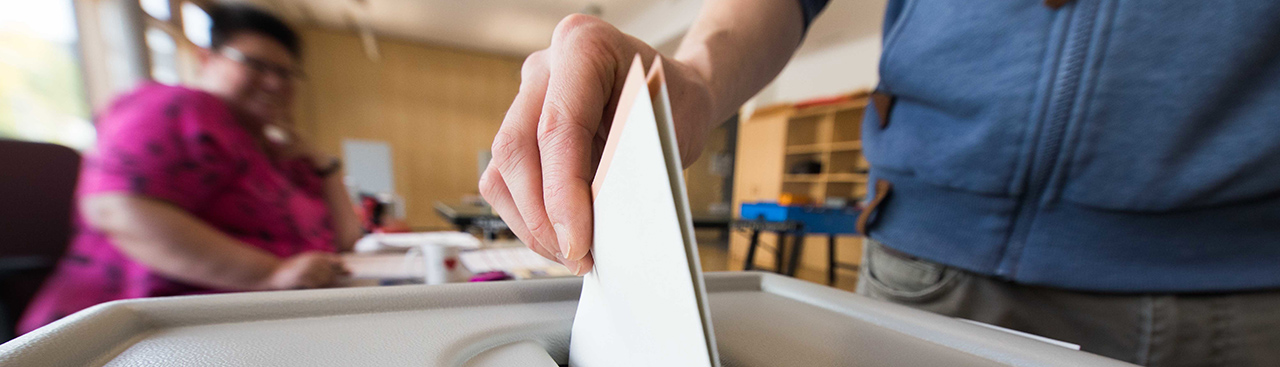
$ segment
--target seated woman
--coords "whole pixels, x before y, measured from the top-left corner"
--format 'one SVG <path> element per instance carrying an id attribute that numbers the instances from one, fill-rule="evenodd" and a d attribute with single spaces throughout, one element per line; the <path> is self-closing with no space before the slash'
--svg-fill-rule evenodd
<path id="1" fill-rule="evenodd" d="M 148 84 L 118 99 L 99 119 L 97 148 L 85 156 L 77 192 L 78 209 L 77 232 L 67 254 L 31 304 L 18 327 L 21 334 L 95 304 L 119 299 L 241 291 L 327 287 L 345 272 L 335 252 L 349 250 L 361 234 L 352 206 L 347 197 L 336 159 L 318 154 L 293 133 L 289 118 L 300 57 L 299 38 L 285 23 L 266 13 L 246 7 L 228 7 L 212 11 L 211 49 L 201 54 L 201 70 L 195 89 Z"/>

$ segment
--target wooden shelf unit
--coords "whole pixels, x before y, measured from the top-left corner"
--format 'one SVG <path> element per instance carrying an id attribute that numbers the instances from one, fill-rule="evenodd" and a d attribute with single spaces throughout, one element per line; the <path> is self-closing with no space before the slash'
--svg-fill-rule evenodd
<path id="1" fill-rule="evenodd" d="M 822 203 L 828 198 L 844 198 L 851 202 L 860 200 L 866 195 L 869 165 L 862 154 L 861 129 L 862 118 L 868 104 L 868 92 L 852 93 L 847 100 L 823 105 L 799 108 L 794 105 L 775 105 L 755 110 L 740 124 L 736 160 L 733 209 L 736 217 L 743 202 L 776 201 L 784 193 L 807 196 L 817 203 Z M 810 237 L 805 241 L 800 270 L 818 271 L 826 267 L 826 237 Z M 838 261 L 859 264 L 861 240 L 840 237 Z M 745 235 L 734 235 L 730 242 L 729 269 L 741 269 L 748 240 Z M 792 174 L 791 168 L 806 161 L 819 161 L 821 168 L 817 174 Z M 772 268 L 772 256 L 756 256 L 758 266 Z M 760 240 L 767 247 L 775 246 L 777 239 L 765 233 Z"/>
<path id="2" fill-rule="evenodd" d="M 784 121 L 785 127 L 783 170 L 781 179 L 783 183 L 780 194 L 787 193 L 806 196 L 816 203 L 822 203 L 827 197 L 838 197 L 852 201 L 860 199 L 865 192 L 867 166 L 862 156 L 860 128 L 867 101 L 866 96 L 857 96 L 851 100 L 825 105 L 790 110 Z M 793 174 L 792 167 L 814 161 L 819 162 L 822 171 L 815 174 Z M 830 183 L 851 183 L 833 188 Z M 806 187 L 802 184 L 814 185 L 822 187 Z"/>

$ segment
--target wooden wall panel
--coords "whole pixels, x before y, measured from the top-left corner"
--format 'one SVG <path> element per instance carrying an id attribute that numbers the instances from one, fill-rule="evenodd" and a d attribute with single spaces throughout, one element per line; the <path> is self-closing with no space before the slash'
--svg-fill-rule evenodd
<path id="1" fill-rule="evenodd" d="M 740 217 L 739 209 L 743 202 L 776 201 L 782 189 L 781 185 L 787 124 L 790 111 L 780 111 L 764 114 L 759 114 L 740 123 L 735 163 L 732 211 L 734 219 Z M 749 244 L 749 238 L 744 231 L 735 231 L 730 240 L 728 270 L 740 270 Z M 773 269 L 773 257 L 766 251 L 757 252 L 755 264 Z M 763 234 L 760 239 L 761 244 L 772 248 L 776 243 L 776 236 L 769 234 Z"/>
<path id="2" fill-rule="evenodd" d="M 861 185 L 848 181 L 830 181 L 826 174 L 838 174 L 842 180 L 848 175 L 859 175 L 864 173 L 845 172 L 859 165 L 853 157 L 860 157 L 860 151 L 849 148 L 859 136 L 858 129 L 865 100 L 854 98 L 847 102 L 798 110 L 783 105 L 759 111 L 739 129 L 738 155 L 736 163 L 734 197 L 734 213 L 737 218 L 742 202 L 776 201 L 782 192 L 803 192 L 821 201 L 826 196 L 852 197 Z M 811 236 L 805 238 L 797 276 L 807 279 L 819 279 L 825 283 L 828 258 L 828 236 Z M 814 158 L 824 162 L 824 173 L 811 182 L 800 176 L 789 181 L 783 171 L 793 163 Z M 861 263 L 862 237 L 843 236 L 837 238 L 836 261 L 853 264 Z M 749 245 L 749 231 L 736 231 L 730 239 L 730 248 L 727 265 L 730 270 L 742 269 Z M 754 265 L 768 269 L 775 269 L 773 250 L 757 250 Z M 776 235 L 766 232 L 760 236 L 760 244 L 767 248 L 775 248 L 778 240 Z M 835 172 L 827 172 L 833 169 L 832 156 L 837 156 L 838 166 Z M 847 271 L 840 271 L 841 277 L 853 274 Z M 839 187 L 836 191 L 827 192 L 829 187 Z"/>
<path id="3" fill-rule="evenodd" d="M 446 223 L 434 213 L 434 201 L 456 202 L 464 196 L 477 194 L 477 153 L 488 149 L 505 113 L 518 89 L 521 60 L 394 40 L 379 39 L 380 61 L 374 62 L 367 58 L 358 37 L 349 33 L 310 28 L 301 31 L 305 43 L 304 68 L 308 78 L 300 87 L 297 111 L 299 130 L 321 150 L 334 155 L 341 155 L 341 140 L 348 138 L 386 141 L 391 147 L 396 190 L 406 199 L 407 221 L 413 227 L 445 227 Z"/>
<path id="4" fill-rule="evenodd" d="M 725 177 L 713 171 L 712 167 L 716 154 L 732 153 L 734 152 L 726 152 L 728 141 L 728 129 L 722 126 L 714 129 L 709 133 L 707 142 L 699 158 L 690 165 L 684 171 L 686 182 L 690 211 L 695 216 L 710 214 L 712 205 L 723 202 L 725 186 Z"/>

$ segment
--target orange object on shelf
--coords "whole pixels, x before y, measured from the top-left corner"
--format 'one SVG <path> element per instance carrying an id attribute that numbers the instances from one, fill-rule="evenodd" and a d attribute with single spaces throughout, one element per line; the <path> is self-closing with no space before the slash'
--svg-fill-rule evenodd
<path id="1" fill-rule="evenodd" d="M 808 100 L 795 103 L 794 107 L 797 109 L 801 109 L 811 107 L 834 104 L 854 99 L 852 94 L 848 95 L 840 95 L 836 96 L 815 98 Z"/>
<path id="2" fill-rule="evenodd" d="M 779 197 L 778 204 L 783 206 L 811 204 L 813 202 L 812 198 L 805 195 L 800 194 L 786 193 L 782 193 Z"/>

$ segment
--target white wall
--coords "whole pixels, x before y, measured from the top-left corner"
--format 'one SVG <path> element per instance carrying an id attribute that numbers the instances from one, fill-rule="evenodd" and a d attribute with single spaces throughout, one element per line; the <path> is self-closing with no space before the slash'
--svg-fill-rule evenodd
<path id="1" fill-rule="evenodd" d="M 703 0 L 666 0 L 652 2 L 648 9 L 632 15 L 627 19 L 615 19 L 609 14 L 605 14 L 604 19 L 611 22 L 623 32 L 643 40 L 656 48 L 665 55 L 670 55 L 678 44 L 697 17 L 703 4 Z"/>
<path id="2" fill-rule="evenodd" d="M 878 80 L 877 70 L 881 44 L 879 35 L 852 40 L 798 56 L 791 61 L 772 84 L 755 97 L 757 105 L 762 106 L 783 102 L 794 102 L 814 98 L 848 93 L 854 91 L 874 88 Z"/>
<path id="3" fill-rule="evenodd" d="M 882 20 L 887 0 L 831 0 L 830 4 L 810 28 L 804 42 L 788 65 L 774 81 L 749 102 L 747 110 L 752 110 L 751 106 L 764 106 L 776 103 L 787 103 L 874 88 L 877 80 Z M 617 25 L 620 29 L 649 43 L 665 54 L 672 53 L 695 18 L 703 0 L 668 0 L 653 3 L 650 8 Z"/>
<path id="4" fill-rule="evenodd" d="M 776 103 L 793 102 L 873 88 L 878 80 L 878 63 L 880 51 L 881 26 L 886 0 L 834 0 L 811 27 L 805 41 L 792 60 L 776 79 L 751 102 L 758 106 L 765 106 Z"/>

